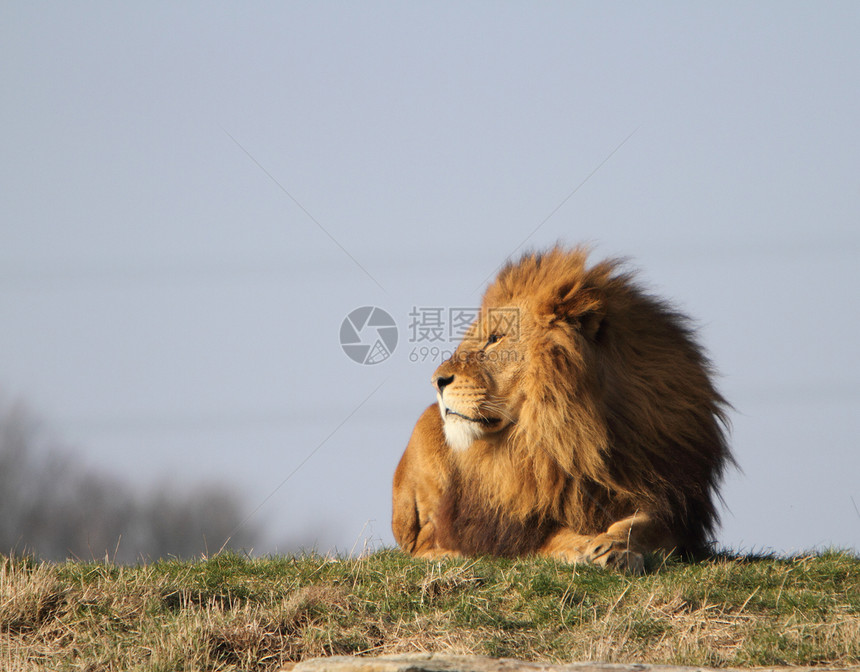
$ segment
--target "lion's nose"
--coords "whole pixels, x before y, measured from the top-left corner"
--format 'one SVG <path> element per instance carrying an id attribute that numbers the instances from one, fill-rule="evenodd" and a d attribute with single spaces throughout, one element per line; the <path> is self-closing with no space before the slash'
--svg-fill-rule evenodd
<path id="1" fill-rule="evenodd" d="M 434 383 L 436 387 L 440 394 L 442 393 L 445 387 L 452 383 L 454 379 L 454 375 L 449 376 L 445 377 L 440 376 L 435 378 Z"/>

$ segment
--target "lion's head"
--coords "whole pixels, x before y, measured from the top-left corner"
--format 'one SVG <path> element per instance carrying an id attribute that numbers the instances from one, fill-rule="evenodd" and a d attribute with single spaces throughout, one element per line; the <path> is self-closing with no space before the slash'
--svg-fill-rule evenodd
<path id="1" fill-rule="evenodd" d="M 685 547 L 700 549 L 710 536 L 717 517 L 712 498 L 725 465 L 730 459 L 723 432 L 725 402 L 711 383 L 710 365 L 696 342 L 686 319 L 659 300 L 643 292 L 615 261 L 586 266 L 586 250 L 557 248 L 542 254 L 530 254 L 504 268 L 484 295 L 480 313 L 450 359 L 440 365 L 433 377 L 447 442 L 463 474 L 473 473 L 479 499 L 522 520 L 530 516 L 557 519 L 583 531 L 598 532 L 619 518 L 646 509 L 664 517 Z"/>

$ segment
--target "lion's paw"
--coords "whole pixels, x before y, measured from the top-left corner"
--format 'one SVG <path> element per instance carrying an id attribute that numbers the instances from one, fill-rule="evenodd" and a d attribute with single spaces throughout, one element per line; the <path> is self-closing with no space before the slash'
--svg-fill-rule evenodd
<path id="1" fill-rule="evenodd" d="M 644 575 L 644 558 L 642 554 L 629 549 L 626 543 L 614 540 L 599 537 L 586 549 L 583 560 L 604 567 L 608 567 L 636 575 Z"/>
<path id="2" fill-rule="evenodd" d="M 456 551 L 435 548 L 430 549 L 414 553 L 413 557 L 421 559 L 435 561 L 455 559 L 463 557 L 462 554 Z"/>

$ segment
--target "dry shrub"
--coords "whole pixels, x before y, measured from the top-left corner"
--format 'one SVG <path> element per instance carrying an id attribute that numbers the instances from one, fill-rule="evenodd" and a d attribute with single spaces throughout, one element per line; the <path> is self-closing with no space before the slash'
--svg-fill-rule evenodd
<path id="1" fill-rule="evenodd" d="M 281 607 L 277 611 L 278 617 L 286 631 L 293 631 L 317 617 L 328 614 L 334 610 L 342 610 L 347 608 L 349 597 L 345 590 L 329 586 L 306 586 L 295 591 L 281 603 Z"/>
<path id="2" fill-rule="evenodd" d="M 68 589 L 61 585 L 52 569 L 45 565 L 30 566 L 26 562 L 10 558 L 0 557 L 0 632 L 14 634 L 36 631 L 46 623 L 68 608 Z"/>
<path id="3" fill-rule="evenodd" d="M 51 567 L 43 564 L 35 565 L 29 561 L 0 556 L 0 669 L 11 671 L 43 670 L 57 651 L 66 651 L 72 639 L 61 619 L 68 615 L 75 597 L 72 591 L 60 583 Z"/>
<path id="4" fill-rule="evenodd" d="M 336 647 L 337 634 L 333 636 L 330 622 L 336 620 L 337 612 L 347 608 L 348 594 L 339 588 L 324 586 L 307 586 L 295 591 L 276 604 L 268 605 L 246 600 L 226 600 L 219 596 L 212 596 L 203 602 L 187 594 L 166 593 L 172 596 L 171 611 L 176 619 L 176 627 L 172 628 L 153 644 L 150 661 L 168 666 L 176 664 L 176 651 L 182 651 L 186 657 L 207 669 L 269 670 L 275 666 L 309 657 L 330 654 Z"/>
<path id="5" fill-rule="evenodd" d="M 471 566 L 456 566 L 445 569 L 439 564 L 430 566 L 427 576 L 420 582 L 421 604 L 433 602 L 436 598 L 447 597 L 472 590 L 484 584 L 482 579 L 470 573 Z"/>

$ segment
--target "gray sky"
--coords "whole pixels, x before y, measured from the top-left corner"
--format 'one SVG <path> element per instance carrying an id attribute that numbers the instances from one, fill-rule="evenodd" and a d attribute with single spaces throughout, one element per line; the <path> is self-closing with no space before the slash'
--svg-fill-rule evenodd
<path id="1" fill-rule="evenodd" d="M 177 485 L 213 477 L 242 490 L 275 539 L 316 538 L 321 550 L 390 542 L 390 477 L 421 409 L 434 400 L 429 378 L 438 362 L 408 341 L 411 308 L 477 306 L 486 277 L 516 248 L 590 241 L 597 256 L 629 255 L 647 285 L 695 317 L 733 405 L 733 447 L 744 472 L 729 474 L 721 542 L 737 550 L 798 550 L 824 546 L 860 547 L 860 377 L 858 300 L 860 243 L 860 6 L 856 3 L 284 3 L 216 6 L 211 3 L 10 3 L 0 10 L 0 387 L 6 398 L 23 398 L 93 466 L 144 483 L 167 477 Z M 353 308 L 378 305 L 395 317 L 401 338 L 393 357 L 373 367 L 353 363 L 337 343 L 341 321 Z"/>

